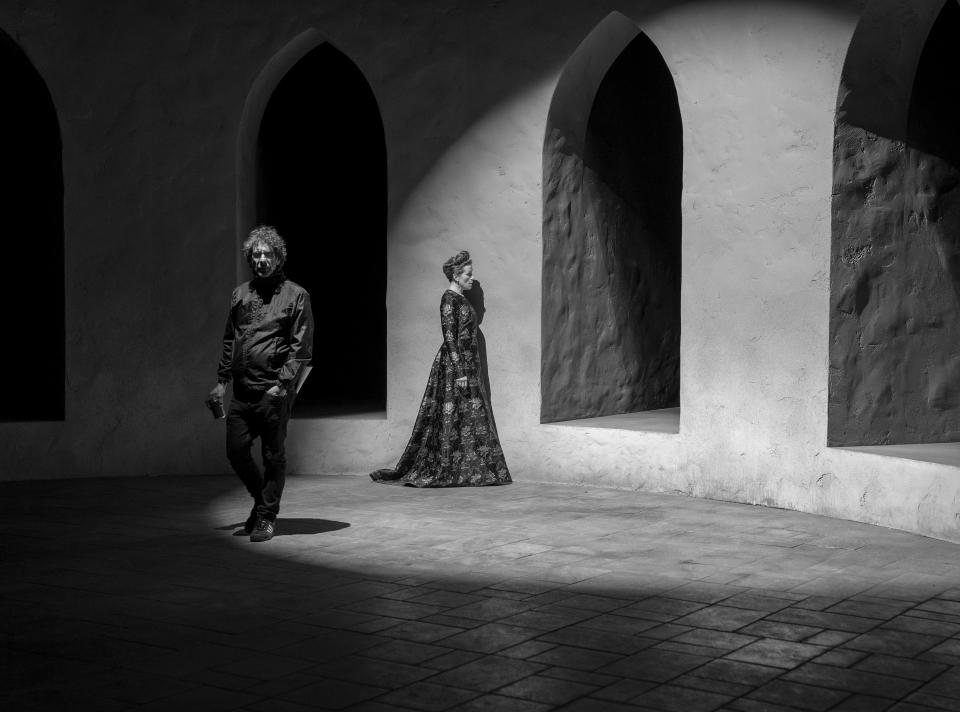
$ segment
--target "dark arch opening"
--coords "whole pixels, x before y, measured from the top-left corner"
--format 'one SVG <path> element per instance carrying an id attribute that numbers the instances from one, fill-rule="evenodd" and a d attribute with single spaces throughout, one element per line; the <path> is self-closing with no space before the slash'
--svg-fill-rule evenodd
<path id="1" fill-rule="evenodd" d="M 542 325 L 541 423 L 678 407 L 680 380 L 680 330 L 682 127 L 674 79 L 655 45 L 626 18 L 613 12 L 581 44 L 562 73 L 550 109 L 544 149 L 544 237 Z"/>
<path id="2" fill-rule="evenodd" d="M 278 82 L 263 112 L 256 143 L 256 223 L 274 225 L 288 243 L 287 275 L 310 292 L 316 325 L 312 374 L 299 394 L 295 414 L 300 417 L 378 413 L 386 410 L 386 267 L 387 178 L 384 132 L 377 102 L 365 78 L 351 60 L 327 42 L 307 52 Z"/>
<path id="3" fill-rule="evenodd" d="M 835 136 L 831 272 L 830 353 L 828 440 L 829 445 L 878 445 L 960 441 L 960 131 L 960 53 L 954 39 L 960 35 L 960 8 L 957 3 L 940 1 L 875 3 L 854 34 L 843 74 Z"/>
<path id="4" fill-rule="evenodd" d="M 0 401 L 0 421 L 41 421 L 64 420 L 65 348 L 64 250 L 62 147 L 57 113 L 46 84 L 17 43 L 0 30 L 0 67 L 5 101 L 0 116 L 3 168 L 0 172 L 0 205 L 9 260 L 5 269 L 4 290 L 11 305 L 4 346 L 0 351 L 0 371 L 6 375 L 4 393 Z"/>

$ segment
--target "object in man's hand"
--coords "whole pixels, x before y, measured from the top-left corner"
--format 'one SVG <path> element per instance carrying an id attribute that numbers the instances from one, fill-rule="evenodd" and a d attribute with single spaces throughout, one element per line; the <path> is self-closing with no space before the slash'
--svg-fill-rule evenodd
<path id="1" fill-rule="evenodd" d="M 208 407 L 211 411 L 215 419 L 225 419 L 225 412 L 223 402 L 219 400 L 211 399 L 207 401 Z"/>

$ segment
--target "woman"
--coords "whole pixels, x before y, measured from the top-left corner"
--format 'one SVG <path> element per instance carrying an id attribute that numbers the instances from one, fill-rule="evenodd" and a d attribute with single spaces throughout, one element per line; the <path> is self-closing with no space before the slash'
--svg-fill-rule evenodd
<path id="1" fill-rule="evenodd" d="M 473 269 L 469 252 L 462 251 L 444 263 L 443 272 L 450 283 L 441 299 L 441 323 L 443 342 L 434 360 L 411 438 L 395 469 L 377 470 L 370 475 L 373 480 L 417 487 L 446 487 L 498 485 L 511 483 L 511 479 L 497 435 L 488 399 L 481 380 L 477 340 L 478 319 L 473 308 L 463 293 L 473 287 Z"/>

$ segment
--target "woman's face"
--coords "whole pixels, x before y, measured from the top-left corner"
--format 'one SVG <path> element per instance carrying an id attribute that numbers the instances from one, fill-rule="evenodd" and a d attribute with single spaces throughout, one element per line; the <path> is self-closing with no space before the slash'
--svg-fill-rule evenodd
<path id="1" fill-rule="evenodd" d="M 468 263 L 458 275 L 454 279 L 455 283 L 463 290 L 468 290 L 472 288 L 474 280 L 472 263 Z"/>

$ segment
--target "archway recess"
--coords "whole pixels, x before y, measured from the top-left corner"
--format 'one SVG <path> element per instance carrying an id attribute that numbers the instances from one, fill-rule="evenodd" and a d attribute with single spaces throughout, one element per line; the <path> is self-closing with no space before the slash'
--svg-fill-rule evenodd
<path id="1" fill-rule="evenodd" d="M 301 36 L 264 70 L 245 114 L 247 151 L 241 160 L 241 170 L 247 171 L 238 208 L 240 238 L 255 224 L 273 224 L 288 243 L 287 275 L 310 292 L 316 324 L 312 373 L 299 395 L 295 415 L 301 417 L 372 415 L 379 418 L 386 409 L 386 245 L 387 197 L 386 153 L 382 121 L 376 99 L 361 71 L 347 56 L 312 31 Z"/>
<path id="2" fill-rule="evenodd" d="M 7 313 L 13 319 L 0 355 L 0 370 L 7 376 L 0 404 L 0 421 L 52 421 L 64 419 L 65 353 L 64 240 L 62 151 L 59 121 L 48 87 L 25 53 L 13 39 L 0 30 L 0 73 L 4 89 L 4 110 L 0 112 L 0 139 L 3 143 L 3 169 L 0 173 L 0 212 L 3 216 L 7 253 L 4 289 L 13 309 Z"/>
<path id="3" fill-rule="evenodd" d="M 841 79 L 836 118 L 832 215 L 828 444 L 845 446 L 930 443 L 960 440 L 960 132 L 960 54 L 953 39 L 960 34 L 960 8 L 954 0 L 876 0 L 867 9 L 851 40 Z"/>
<path id="4" fill-rule="evenodd" d="M 679 407 L 682 147 L 682 126 L 674 80 L 657 47 L 629 19 L 614 11 L 586 37 L 565 66 L 552 99 L 546 129 L 543 158 L 543 298 L 542 303 L 541 422 L 554 422 Z"/>

